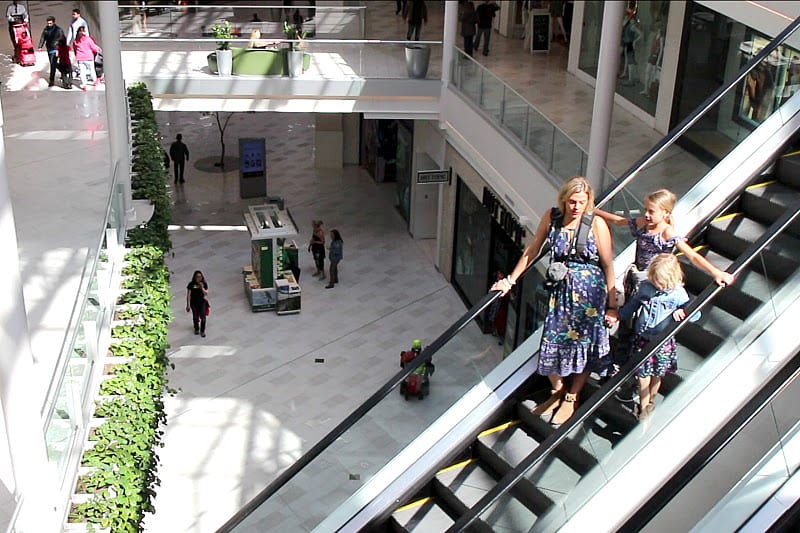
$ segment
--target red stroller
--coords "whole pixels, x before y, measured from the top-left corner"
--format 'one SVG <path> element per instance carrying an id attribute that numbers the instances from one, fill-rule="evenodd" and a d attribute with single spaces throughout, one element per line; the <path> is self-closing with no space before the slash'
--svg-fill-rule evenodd
<path id="1" fill-rule="evenodd" d="M 29 32 L 28 23 L 24 21 L 22 15 L 16 15 L 12 25 L 15 41 L 14 45 L 15 49 L 15 61 L 23 66 L 32 66 L 36 63 L 34 44 Z"/>

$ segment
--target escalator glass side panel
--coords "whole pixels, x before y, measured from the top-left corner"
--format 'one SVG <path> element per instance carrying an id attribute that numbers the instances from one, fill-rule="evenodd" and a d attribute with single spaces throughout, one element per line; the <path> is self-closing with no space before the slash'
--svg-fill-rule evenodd
<path id="1" fill-rule="evenodd" d="M 407 380 L 375 406 L 291 480 L 235 527 L 234 531 L 250 531 L 271 518 L 270 530 L 292 530 L 298 523 L 305 530 L 312 530 L 361 487 L 471 389 L 502 361 L 501 347 L 484 335 L 473 320 L 433 356 L 434 371 L 421 369 L 411 375 L 414 382 Z M 365 396 L 375 388 L 377 380 L 369 376 L 376 368 L 401 370 L 399 350 L 389 361 L 386 357 L 365 358 L 363 374 L 351 376 L 349 387 L 365 387 Z M 377 338 L 374 352 L 383 352 Z M 288 456 L 285 460 L 288 464 L 294 459 Z M 263 458 L 268 461 L 282 458 Z M 388 370 L 379 371 L 388 376 Z M 436 395 L 433 402 L 429 395 Z"/>
<path id="2" fill-rule="evenodd" d="M 757 341 L 764 342 L 763 335 L 789 307 L 800 301 L 800 240 L 787 229 L 774 239 L 763 252 L 755 255 L 745 269 L 741 271 L 735 284 L 721 292 L 755 293 L 761 303 L 744 319 L 736 317 L 715 297 L 703 308 L 701 317 L 697 322 L 685 324 L 677 336 L 678 369 L 665 375 L 651 410 L 643 417 L 640 404 L 620 402 L 614 395 L 608 397 L 549 454 L 543 457 L 518 483 L 529 482 L 553 499 L 554 505 L 548 510 L 538 515 L 532 531 L 555 531 L 562 526 L 657 437 L 669 435 L 670 425 L 707 391 L 724 371 L 736 364 L 745 351 Z M 576 449 L 595 460 L 595 464 L 576 480 L 575 461 L 554 461 L 552 456 L 575 456 Z M 730 239 L 737 237 L 752 241 L 758 238 L 743 223 L 727 229 Z M 797 335 L 781 335 L 778 340 L 793 346 L 775 350 L 776 354 L 795 353 L 799 342 Z M 725 406 L 736 406 L 740 401 L 733 390 L 725 399 Z M 552 487 L 552 479 L 562 479 L 560 487 Z M 702 346 L 712 346 L 707 353 L 697 353 Z M 768 364 L 772 355 L 763 352 L 764 363 Z M 560 499 L 553 495 L 553 488 L 561 494 Z M 724 409 L 713 416 L 724 416 Z"/>

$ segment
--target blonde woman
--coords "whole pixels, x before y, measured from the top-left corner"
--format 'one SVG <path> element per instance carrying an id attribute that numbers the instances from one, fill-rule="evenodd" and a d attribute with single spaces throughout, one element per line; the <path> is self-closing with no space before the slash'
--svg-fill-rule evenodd
<path id="1" fill-rule="evenodd" d="M 602 218 L 593 216 L 583 251 L 574 251 L 575 235 L 585 214 L 592 214 L 594 209 L 594 192 L 586 178 L 575 176 L 562 186 L 558 196 L 558 206 L 545 213 L 531 241 L 511 274 L 493 285 L 492 290 L 500 290 L 504 296 L 540 252 L 545 242 L 549 243 L 553 261 L 563 263 L 567 269 L 565 277 L 551 288 L 547 315 L 545 319 L 537 372 L 548 377 L 551 384 L 551 396 L 544 402 L 536 406 L 532 413 L 549 417 L 552 424 L 561 424 L 570 418 L 576 409 L 578 397 L 592 371 L 604 376 L 610 363 L 608 327 L 617 321 L 616 296 L 611 237 L 608 226 Z M 568 386 L 564 380 L 569 375 L 572 379 Z"/>
<path id="2" fill-rule="evenodd" d="M 674 254 L 661 254 L 653 258 L 648 269 L 648 279 L 641 284 L 634 297 L 621 308 L 619 314 L 622 319 L 630 319 L 639 311 L 634 326 L 635 336 L 633 340 L 632 355 L 640 353 L 654 336 L 662 331 L 674 321 L 680 321 L 686 318 L 685 308 L 691 300 L 683 286 L 683 274 L 677 258 Z M 663 376 L 677 371 L 677 351 L 674 337 L 670 337 L 637 371 L 640 403 L 634 408 L 634 415 L 640 420 L 645 419 L 654 408 L 654 401 L 661 385 Z M 700 318 L 700 313 L 695 313 L 690 320 L 694 321 Z"/>

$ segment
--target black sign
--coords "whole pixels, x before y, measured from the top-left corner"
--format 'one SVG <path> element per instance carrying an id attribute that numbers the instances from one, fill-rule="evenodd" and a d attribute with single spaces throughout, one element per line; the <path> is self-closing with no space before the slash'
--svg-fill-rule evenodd
<path id="1" fill-rule="evenodd" d="M 547 12 L 542 14 L 532 14 L 532 51 L 549 51 L 550 39 L 550 16 Z"/>
<path id="2" fill-rule="evenodd" d="M 523 247 L 523 241 L 526 236 L 525 228 L 520 224 L 518 220 L 500 201 L 489 189 L 485 187 L 483 193 L 483 198 L 482 205 L 488 209 L 492 218 L 501 226 L 506 233 L 518 246 Z"/>

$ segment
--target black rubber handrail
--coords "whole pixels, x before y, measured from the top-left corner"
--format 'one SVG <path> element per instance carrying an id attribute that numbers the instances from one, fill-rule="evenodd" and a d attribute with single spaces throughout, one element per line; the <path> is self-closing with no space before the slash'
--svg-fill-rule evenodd
<path id="1" fill-rule="evenodd" d="M 333 429 L 245 505 L 217 530 L 217 533 L 229 533 L 258 507 L 267 500 L 389 394 L 420 365 L 431 361 L 434 354 L 470 322 L 499 297 L 499 291 L 490 291 L 457 321 L 383 386 L 374 393 Z M 752 68 L 787 38 L 800 24 L 799 16 L 768 45 L 745 66 L 733 80 L 713 93 L 688 117 L 682 121 L 642 157 L 607 190 L 597 197 L 598 207 L 604 204 L 631 181 L 642 167 L 648 163 L 670 145 L 691 126 L 732 87 L 742 80 Z M 548 250 L 544 249 L 519 278 L 526 275 Z"/>
<path id="2" fill-rule="evenodd" d="M 763 411 L 781 394 L 800 377 L 800 353 L 798 353 L 768 381 L 760 389 L 714 436 L 709 442 L 705 445 L 658 490 L 618 529 L 616 533 L 633 533 L 639 531 L 648 523 L 693 479 L 705 468 Z"/>
<path id="3" fill-rule="evenodd" d="M 471 524 L 491 505 L 512 487 L 532 468 L 542 463 L 562 442 L 566 440 L 573 430 L 585 422 L 614 394 L 615 390 L 631 377 L 648 358 L 654 355 L 667 339 L 675 335 L 688 324 L 689 320 L 674 323 L 653 338 L 649 349 L 634 357 L 621 369 L 617 375 L 611 378 L 581 406 L 575 412 L 573 416 L 542 441 L 536 449 L 504 476 L 474 505 L 453 524 L 446 532 L 451 533 L 463 531 Z M 757 241 L 750 246 L 731 264 L 729 272 L 737 276 L 779 235 L 791 224 L 800 218 L 800 204 L 796 204 L 784 212 Z M 687 318 L 706 307 L 722 288 L 712 282 L 686 309 Z"/>
<path id="4" fill-rule="evenodd" d="M 490 291 L 485 295 L 441 335 L 425 348 L 399 372 L 368 398 L 340 423 L 261 491 L 246 504 L 224 524 L 216 532 L 225 533 L 230 532 L 250 514 L 285 485 L 290 480 L 324 451 L 373 408 L 385 398 L 417 368 L 421 365 L 432 361 L 432 357 L 447 343 L 500 296 L 500 291 Z M 550 248 L 545 247 L 519 278 L 526 275 L 540 259 L 546 255 Z"/>

